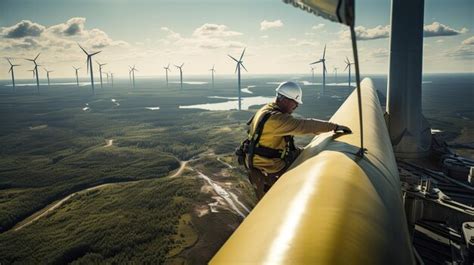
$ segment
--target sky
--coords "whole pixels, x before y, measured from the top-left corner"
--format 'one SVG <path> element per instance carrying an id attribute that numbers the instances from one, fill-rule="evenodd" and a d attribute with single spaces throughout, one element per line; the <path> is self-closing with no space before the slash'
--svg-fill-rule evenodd
<path id="1" fill-rule="evenodd" d="M 249 75 L 266 74 L 307 74 L 311 72 L 309 64 L 321 58 L 325 44 L 328 72 L 333 73 L 336 66 L 340 74 L 345 68 L 344 60 L 347 55 L 352 62 L 352 51 L 347 26 L 330 21 L 306 12 L 277 0 L 137 0 L 133 1 L 115 0 L 0 0 L 0 57 L 12 57 L 12 64 L 21 64 L 15 68 L 15 77 L 20 78 L 32 78 L 33 63 L 22 58 L 33 58 L 40 52 L 38 63 L 52 72 L 51 77 L 71 77 L 75 75 L 72 66 L 80 67 L 79 76 L 86 77 L 86 56 L 76 43 L 80 43 L 89 52 L 101 51 L 93 59 L 105 64 L 104 71 L 113 72 L 115 77 L 128 78 L 128 67 L 135 65 L 138 70 L 136 76 L 164 76 L 164 66 L 171 64 L 171 76 L 179 75 L 179 71 L 172 64 L 183 65 L 183 75 L 210 75 L 209 69 L 215 65 L 216 76 L 234 74 L 235 64 L 227 55 L 238 58 L 245 47 L 243 62 Z M 423 73 L 474 73 L 474 0 L 426 0 L 424 22 Z M 356 0 L 356 30 L 358 38 L 358 49 L 362 74 L 386 74 L 388 70 L 391 0 Z M 0 79 L 10 79 L 8 62 L 2 58 L 0 62 Z M 318 64 L 315 73 L 320 73 L 322 69 Z M 45 72 L 41 69 L 40 76 L 45 77 Z M 98 69 L 94 62 L 94 72 Z"/>

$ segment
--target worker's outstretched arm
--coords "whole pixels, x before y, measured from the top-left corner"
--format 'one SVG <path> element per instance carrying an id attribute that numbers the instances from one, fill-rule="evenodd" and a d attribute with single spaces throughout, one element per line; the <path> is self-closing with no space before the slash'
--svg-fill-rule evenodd
<path id="1" fill-rule="evenodd" d="M 289 114 L 285 114 L 276 114 L 271 116 L 266 125 L 269 130 L 272 130 L 273 135 L 278 135 L 282 136 L 287 135 L 294 135 L 317 134 L 331 131 L 336 130 L 338 125 L 334 123 L 329 122 L 315 119 L 299 119 L 294 117 Z"/>

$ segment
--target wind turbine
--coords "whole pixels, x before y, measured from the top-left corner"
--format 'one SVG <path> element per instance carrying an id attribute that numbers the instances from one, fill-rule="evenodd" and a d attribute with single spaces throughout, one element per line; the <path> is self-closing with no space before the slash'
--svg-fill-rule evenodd
<path id="1" fill-rule="evenodd" d="M 12 64 L 9 58 L 7 58 L 5 59 L 9 62 L 10 66 L 9 72 L 11 72 L 12 80 L 13 92 L 15 92 L 16 88 L 15 83 L 14 72 L 14 68 L 15 66 L 19 66 L 21 65 L 16 65 Z"/>
<path id="2" fill-rule="evenodd" d="M 215 68 L 214 70 L 215 65 L 212 65 L 214 66 L 210 69 L 208 70 L 211 71 L 212 75 L 212 87 L 214 90 L 214 76 Z"/>
<path id="3" fill-rule="evenodd" d="M 179 69 L 180 73 L 180 80 L 181 90 L 183 87 L 183 81 L 182 68 L 184 64 L 183 62 L 181 65 L 181 66 L 174 65 L 176 66 L 174 67 L 177 67 Z"/>
<path id="4" fill-rule="evenodd" d="M 41 66 L 37 64 L 36 61 L 40 54 L 39 52 L 38 55 L 33 59 L 27 59 L 25 60 L 31 61 L 35 64 L 34 71 L 34 76 L 36 77 L 37 87 L 37 92 L 39 95 L 39 81 L 38 66 Z"/>
<path id="5" fill-rule="evenodd" d="M 323 54 L 322 59 L 321 59 L 310 64 L 311 65 L 321 63 L 323 64 L 323 70 L 322 68 L 323 76 L 323 86 L 322 95 L 324 95 L 325 89 L 325 76 L 326 78 L 325 73 L 326 75 L 327 71 L 325 64 L 326 59 L 325 58 L 326 45 L 325 45 Z"/>
<path id="6" fill-rule="evenodd" d="M 105 63 L 102 64 L 97 61 L 95 62 L 97 63 L 99 67 L 100 79 L 101 88 L 103 88 L 102 75 L 102 67 L 107 64 Z"/>
<path id="7" fill-rule="evenodd" d="M 45 67 L 42 68 L 45 70 L 47 77 L 48 84 L 48 88 L 50 88 L 50 80 L 49 73 L 54 71 L 50 70 L 49 72 Z"/>
<path id="8" fill-rule="evenodd" d="M 239 67 L 242 67 L 248 72 L 244 65 L 243 64 L 242 58 L 243 58 L 246 48 L 243 49 L 245 50 L 243 50 L 239 60 L 236 59 L 230 55 L 227 55 L 237 63 L 235 72 L 239 73 L 238 74 L 238 106 L 239 112 L 241 109 L 241 68 Z"/>
<path id="9" fill-rule="evenodd" d="M 87 56 L 86 65 L 87 63 L 87 70 L 88 72 L 90 68 L 91 81 L 91 85 L 94 96 L 95 94 L 94 82 L 93 75 L 93 69 L 92 56 L 97 54 L 101 52 L 101 51 L 96 52 L 89 54 L 82 46 L 78 44 L 78 45 L 83 51 Z"/>
<path id="10" fill-rule="evenodd" d="M 170 64 L 169 63 L 166 67 L 162 67 L 165 69 L 166 75 L 166 82 L 168 88 L 168 71 L 172 71 L 169 69 Z"/>
<path id="11" fill-rule="evenodd" d="M 344 70 L 345 71 L 347 69 L 349 69 L 348 75 L 349 73 L 348 80 L 348 85 L 350 88 L 351 82 L 351 65 L 355 64 L 353 62 L 352 64 L 346 56 L 345 64 L 346 62 L 346 66 Z"/>
<path id="12" fill-rule="evenodd" d="M 335 82 L 337 86 L 337 72 L 338 68 L 336 67 L 334 67 L 335 77 Z"/>
<path id="13" fill-rule="evenodd" d="M 72 66 L 75 70 L 76 79 L 77 87 L 79 87 L 78 72 L 78 71 L 80 68 L 81 67 L 77 68 L 73 66 Z"/>
<path id="14" fill-rule="evenodd" d="M 130 70 L 132 75 L 133 85 L 134 90 L 135 88 L 135 71 L 137 71 L 139 70 L 135 68 L 135 64 Z"/>
<path id="15" fill-rule="evenodd" d="M 112 87 L 113 89 L 114 84 L 113 77 L 113 73 L 111 72 L 110 71 L 110 75 Z"/>
<path id="16" fill-rule="evenodd" d="M 315 67 L 311 67 L 312 77 L 312 82 L 314 85 L 314 73 Z"/>

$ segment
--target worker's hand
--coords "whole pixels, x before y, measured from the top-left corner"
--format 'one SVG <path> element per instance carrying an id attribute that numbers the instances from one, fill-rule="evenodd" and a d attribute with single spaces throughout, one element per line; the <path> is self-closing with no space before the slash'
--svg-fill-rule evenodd
<path id="1" fill-rule="evenodd" d="M 338 133 L 351 134 L 352 132 L 350 128 L 346 126 L 341 125 L 337 125 L 336 129 L 333 131 L 336 133 Z"/>

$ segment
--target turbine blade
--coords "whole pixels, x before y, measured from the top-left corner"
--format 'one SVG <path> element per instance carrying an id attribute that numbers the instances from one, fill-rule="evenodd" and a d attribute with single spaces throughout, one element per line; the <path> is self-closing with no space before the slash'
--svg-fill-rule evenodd
<path id="1" fill-rule="evenodd" d="M 344 70 L 345 72 L 349 66 L 349 64 L 347 64 Z"/>
<path id="2" fill-rule="evenodd" d="M 244 55 L 246 48 L 243 49 L 245 50 L 243 50 L 241 55 L 239 61 L 241 61 Z"/>
<path id="3" fill-rule="evenodd" d="M 89 55 L 85 49 L 78 43 L 77 43 L 80 48 L 82 49 L 85 54 L 89 56 Z"/>
<path id="4" fill-rule="evenodd" d="M 325 45 L 322 59 L 325 59 L 326 45 Z"/>
<path id="5" fill-rule="evenodd" d="M 39 57 L 41 53 L 37 53 L 39 54 L 34 58 L 34 61 Z"/>
<path id="6" fill-rule="evenodd" d="M 316 61 L 312 63 L 310 63 L 310 65 L 317 64 L 323 61 L 321 60 L 323 59 Z"/>
<path id="7" fill-rule="evenodd" d="M 246 72 L 248 72 L 244 65 L 241 63 L 240 65 L 244 68 Z"/>
<path id="8" fill-rule="evenodd" d="M 239 61 L 230 55 L 227 55 L 236 62 L 238 63 Z"/>
<path id="9" fill-rule="evenodd" d="M 96 55 L 97 54 L 101 52 L 102 51 L 98 51 L 96 52 L 91 54 L 90 56 Z"/>
<path id="10" fill-rule="evenodd" d="M 182 63 L 180 67 L 180 68 L 184 66 L 184 63 Z"/>
<path id="11" fill-rule="evenodd" d="M 237 73 L 237 71 L 239 67 L 239 63 L 237 63 L 236 68 L 234 73 Z"/>

